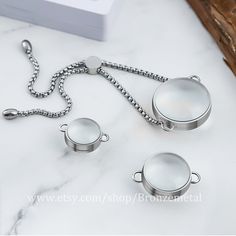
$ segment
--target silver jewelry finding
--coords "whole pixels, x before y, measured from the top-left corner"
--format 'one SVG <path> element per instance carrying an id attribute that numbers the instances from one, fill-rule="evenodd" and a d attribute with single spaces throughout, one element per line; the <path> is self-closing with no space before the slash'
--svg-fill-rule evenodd
<path id="1" fill-rule="evenodd" d="M 183 195 L 189 188 L 191 184 L 197 184 L 201 179 L 200 175 L 196 172 L 192 172 L 187 162 L 183 158 L 178 155 L 171 153 L 160 153 L 146 160 L 146 161 L 142 169 L 142 171 L 138 171 L 134 173 L 132 177 L 135 182 L 142 183 L 147 192 L 155 196 L 164 196 L 170 197 L 170 199 Z"/>
<path id="2" fill-rule="evenodd" d="M 163 125 L 163 129 L 168 130 L 190 130 L 198 127 L 206 121 L 210 114 L 211 110 L 211 100 L 209 92 L 203 84 L 201 84 L 199 80 L 196 80 L 192 77 L 188 78 L 179 78 L 170 80 L 164 83 L 158 87 L 153 97 L 153 111 L 155 115 L 158 120 L 162 121 Z"/>
<path id="3" fill-rule="evenodd" d="M 88 58 L 85 61 L 85 65 L 88 69 L 88 73 L 92 75 L 98 74 L 97 73 L 97 69 L 101 67 L 102 66 L 102 62 L 98 57 L 92 56 Z"/>
<path id="4" fill-rule="evenodd" d="M 80 118 L 75 120 L 68 124 L 64 124 L 60 126 L 60 131 L 64 133 L 64 135 L 65 141 L 68 147 L 74 151 L 78 152 L 79 151 L 84 151 L 91 152 L 97 149 L 101 143 L 102 142 L 106 142 L 110 139 L 108 135 L 103 133 L 101 130 L 100 126 L 94 120 L 87 118 Z"/>
<path id="5" fill-rule="evenodd" d="M 20 117 L 27 117 L 33 115 L 39 115 L 51 118 L 56 118 L 63 117 L 71 111 L 72 107 L 72 100 L 64 89 L 65 80 L 71 75 L 76 74 L 89 74 L 93 75 L 97 74 L 102 76 L 112 84 L 128 101 L 142 116 L 146 121 L 154 125 L 160 125 L 165 131 L 176 130 L 186 130 L 196 128 L 205 122 L 210 114 L 211 110 L 211 104 L 209 92 L 207 90 L 200 82 L 200 78 L 197 76 L 192 76 L 187 78 L 175 79 L 170 79 L 151 72 L 116 63 L 105 61 L 93 56 L 83 61 L 74 63 L 55 73 L 52 77 L 50 86 L 48 90 L 44 92 L 38 92 L 34 90 L 33 86 L 39 75 L 39 64 L 33 55 L 33 49 L 31 43 L 27 40 L 22 40 L 22 46 L 23 50 L 34 68 L 33 74 L 28 84 L 28 89 L 31 95 L 37 98 L 44 98 L 50 95 L 55 89 L 57 85 L 60 96 L 66 101 L 66 108 L 60 111 L 49 111 L 42 109 L 33 109 L 24 111 L 20 111 L 15 109 L 8 109 L 3 112 L 4 118 L 10 120 Z M 153 111 L 155 118 L 146 112 L 142 107 L 116 79 L 103 69 L 106 67 L 120 70 L 149 78 L 163 83 L 163 85 L 158 88 L 153 98 Z M 202 99 L 202 95 L 204 96 L 204 100 Z M 165 90 L 167 92 L 161 92 Z"/>

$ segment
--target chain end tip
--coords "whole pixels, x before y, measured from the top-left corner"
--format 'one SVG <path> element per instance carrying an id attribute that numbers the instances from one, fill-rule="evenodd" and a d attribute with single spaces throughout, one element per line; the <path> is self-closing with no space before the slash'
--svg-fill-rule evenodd
<path id="1" fill-rule="evenodd" d="M 3 117 L 7 120 L 11 120 L 17 118 L 18 116 L 18 110 L 14 109 L 10 108 L 12 109 L 7 109 L 2 112 Z"/>
<path id="2" fill-rule="evenodd" d="M 32 52 L 32 45 L 29 40 L 26 39 L 22 41 L 21 44 L 23 49 L 26 54 L 27 52 L 27 54 Z"/>

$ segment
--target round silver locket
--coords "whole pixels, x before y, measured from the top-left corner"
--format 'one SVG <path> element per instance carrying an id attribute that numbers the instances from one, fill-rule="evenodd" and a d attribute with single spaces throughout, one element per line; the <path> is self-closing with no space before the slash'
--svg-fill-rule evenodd
<path id="1" fill-rule="evenodd" d="M 172 79 L 167 81 L 158 87 L 153 97 L 152 105 L 153 107 L 153 111 L 157 119 L 163 122 L 163 129 L 170 130 L 190 130 L 198 127 L 206 121 L 210 114 L 212 105 L 210 95 L 206 87 L 202 84 L 197 76 L 192 76 L 192 77 Z"/>
<path id="2" fill-rule="evenodd" d="M 142 183 L 147 192 L 155 196 L 165 196 L 173 198 L 183 195 L 189 188 L 191 184 L 195 184 L 199 182 L 201 178 L 199 174 L 195 172 L 191 172 L 191 170 L 187 162 L 181 157 L 175 154 L 171 153 L 160 153 L 146 160 L 146 161 L 142 169 L 142 171 L 138 171 L 133 174 L 133 179 L 135 182 Z"/>
<path id="3" fill-rule="evenodd" d="M 89 152 L 93 151 L 98 148 L 101 143 L 102 142 L 106 142 L 110 139 L 108 135 L 103 133 L 101 130 L 100 126 L 94 120 L 87 118 L 80 118 L 75 120 L 68 124 L 64 124 L 60 126 L 60 131 L 64 132 L 64 135 L 65 141 L 69 148 L 76 152 L 79 151 L 85 151 Z"/>

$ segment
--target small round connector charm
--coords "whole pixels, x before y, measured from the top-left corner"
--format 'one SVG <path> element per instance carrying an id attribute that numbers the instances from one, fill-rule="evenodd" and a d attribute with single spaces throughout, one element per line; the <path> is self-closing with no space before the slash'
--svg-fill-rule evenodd
<path id="1" fill-rule="evenodd" d="M 153 195 L 158 197 L 163 196 L 167 200 L 171 200 L 182 195 L 189 189 L 191 184 L 196 184 L 201 181 L 201 176 L 196 172 L 192 172 L 187 162 L 180 156 L 176 154 L 172 153 L 159 153 L 146 160 L 141 171 L 136 171 L 132 177 L 134 181 L 138 183 L 142 183 L 147 192 Z"/>
<path id="2" fill-rule="evenodd" d="M 97 74 L 97 70 L 102 66 L 102 62 L 101 59 L 95 56 L 92 56 L 90 57 L 85 60 L 85 64 L 89 71 L 88 72 L 88 73 L 93 75 Z"/>
<path id="3" fill-rule="evenodd" d="M 3 116 L 6 120 L 10 120 L 14 119 L 18 117 L 18 111 L 15 109 L 7 109 L 5 110 L 4 110 L 2 114 L 3 114 Z"/>
<path id="4" fill-rule="evenodd" d="M 69 148 L 76 152 L 82 151 L 91 152 L 95 150 L 99 147 L 102 142 L 106 142 L 109 140 L 109 136 L 101 131 L 101 129 L 99 125 L 94 120 L 87 118 L 80 118 L 75 120 L 68 124 L 64 124 L 60 126 L 60 131 L 64 133 L 65 142 Z"/>

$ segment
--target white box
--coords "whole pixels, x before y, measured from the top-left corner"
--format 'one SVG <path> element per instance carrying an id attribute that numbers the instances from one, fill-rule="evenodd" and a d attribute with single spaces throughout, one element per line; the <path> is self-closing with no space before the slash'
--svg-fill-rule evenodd
<path id="1" fill-rule="evenodd" d="M 86 37 L 99 40 L 105 40 L 107 39 L 112 28 L 113 23 L 116 17 L 120 7 L 120 0 L 0 0 L 0 15 L 16 19 L 51 28 L 74 34 L 80 35 Z"/>

